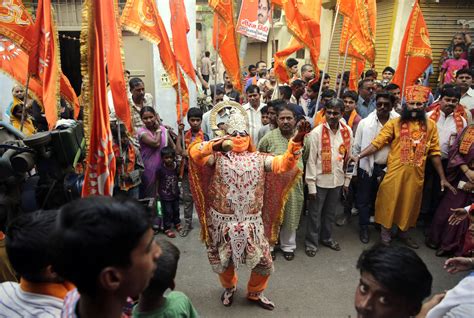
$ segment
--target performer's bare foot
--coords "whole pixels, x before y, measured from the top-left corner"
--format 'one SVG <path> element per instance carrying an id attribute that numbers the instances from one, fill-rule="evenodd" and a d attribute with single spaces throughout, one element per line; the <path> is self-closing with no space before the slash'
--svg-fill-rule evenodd
<path id="1" fill-rule="evenodd" d="M 232 305 L 233 301 L 233 297 L 236 291 L 236 287 L 231 287 L 233 288 L 226 288 L 222 294 L 221 297 L 222 304 L 227 307 L 229 307 Z"/>
<path id="2" fill-rule="evenodd" d="M 249 292 L 247 297 L 249 301 L 256 303 L 258 305 L 263 308 L 267 310 L 272 310 L 275 308 L 275 304 L 270 300 L 266 297 L 264 296 L 262 292 L 256 293 L 251 293 Z"/>

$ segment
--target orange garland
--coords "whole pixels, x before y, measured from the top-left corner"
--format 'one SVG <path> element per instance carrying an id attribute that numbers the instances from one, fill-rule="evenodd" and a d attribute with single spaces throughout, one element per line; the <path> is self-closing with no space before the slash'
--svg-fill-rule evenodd
<path id="1" fill-rule="evenodd" d="M 456 110 L 453 112 L 453 116 L 455 121 L 456 126 L 456 130 L 458 134 L 464 129 L 464 124 L 463 122 L 461 113 Z M 431 115 L 430 114 L 430 119 L 431 119 L 437 123 L 439 120 L 441 113 L 441 111 L 440 106 L 437 106 L 433 111 Z"/>
<path id="2" fill-rule="evenodd" d="M 327 126 L 323 126 L 322 131 L 322 146 L 321 150 L 322 166 L 322 174 L 332 174 L 332 153 L 330 137 L 329 133 L 329 129 Z M 348 149 L 350 149 L 350 144 L 351 138 L 349 130 L 344 124 L 340 123 L 340 131 L 343 139 L 343 143 L 339 147 L 339 154 L 344 158 L 346 157 Z"/>
<path id="3" fill-rule="evenodd" d="M 406 164 L 414 166 L 421 166 L 423 162 L 425 151 L 427 133 L 427 129 L 425 124 L 421 125 L 420 130 L 411 131 L 410 126 L 408 122 L 402 122 L 401 125 L 400 135 L 401 151 L 400 155 L 402 164 Z"/>

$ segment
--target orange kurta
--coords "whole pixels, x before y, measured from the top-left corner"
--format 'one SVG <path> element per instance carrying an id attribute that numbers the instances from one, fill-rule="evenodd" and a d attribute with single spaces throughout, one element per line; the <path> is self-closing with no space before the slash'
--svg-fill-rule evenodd
<path id="1" fill-rule="evenodd" d="M 440 156 L 439 140 L 435 122 L 427 118 L 427 126 L 424 138 L 425 146 L 421 163 L 417 164 L 415 162 L 403 163 L 401 159 L 401 151 L 402 149 L 400 140 L 401 128 L 400 118 L 395 118 L 386 123 L 376 138 L 372 141 L 372 145 L 379 149 L 386 145 L 391 143 L 391 148 L 388 156 L 387 165 L 387 172 L 379 188 L 375 205 L 375 222 L 380 224 L 389 229 L 395 224 L 403 231 L 415 226 L 420 210 L 424 179 L 424 175 L 426 160 L 428 156 Z M 421 130 L 421 125 L 417 122 L 409 122 L 410 134 L 424 133 Z M 414 141 L 411 144 L 416 145 Z"/>

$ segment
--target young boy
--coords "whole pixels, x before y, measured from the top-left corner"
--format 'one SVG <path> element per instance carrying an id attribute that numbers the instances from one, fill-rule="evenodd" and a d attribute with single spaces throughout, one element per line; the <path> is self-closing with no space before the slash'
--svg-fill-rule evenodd
<path id="1" fill-rule="evenodd" d="M 164 232 L 167 237 L 171 238 L 175 238 L 175 234 L 171 228 L 173 224 L 177 231 L 181 233 L 182 229 L 180 218 L 179 201 L 178 168 L 176 161 L 176 152 L 172 147 L 166 146 L 161 151 L 162 165 L 157 172 L 157 186 L 159 199 L 163 210 L 163 214 Z"/>
<path id="2" fill-rule="evenodd" d="M 441 69 L 440 78 L 440 83 L 446 84 L 450 84 L 455 82 L 456 74 L 457 71 L 464 68 L 469 68 L 469 64 L 467 60 L 461 58 L 461 56 L 464 52 L 464 44 L 455 44 L 453 47 L 453 54 L 454 58 L 446 60 L 443 64 Z"/>
<path id="3" fill-rule="evenodd" d="M 202 131 L 201 126 L 203 114 L 200 108 L 195 107 L 191 107 L 188 112 L 187 117 L 190 129 L 184 132 L 184 150 L 183 148 L 182 135 L 183 137 L 184 124 L 180 124 L 176 149 L 178 154 L 180 154 L 183 158 L 181 163 L 180 172 L 182 191 L 182 198 L 184 205 L 184 225 L 183 229 L 179 234 L 183 237 L 187 236 L 192 228 L 192 216 L 194 207 L 194 203 L 190 187 L 188 171 L 188 157 L 187 150 L 190 144 L 197 141 L 209 141 L 209 136 Z"/>
<path id="4" fill-rule="evenodd" d="M 20 283 L 12 282 L 5 282 L 0 285 L 0 317 L 59 317 L 63 306 L 63 300 L 69 290 L 75 287 L 71 284 L 66 282 L 52 270 L 53 256 L 51 245 L 51 234 L 55 226 L 57 211 L 38 211 L 33 213 L 21 214 L 10 223 L 6 235 L 6 248 L 12 267 L 21 278 Z"/>
<path id="5" fill-rule="evenodd" d="M 53 237 L 55 256 L 53 267 L 62 277 L 72 282 L 77 288 L 66 296 L 61 317 L 67 318 L 86 317 L 110 317 L 117 318 L 122 317 L 122 308 L 127 302 L 127 297 L 136 297 L 146 288 L 156 268 L 156 261 L 160 254 L 160 248 L 156 245 L 149 218 L 143 207 L 133 200 L 125 200 L 121 201 L 108 197 L 89 197 L 84 199 L 71 202 L 60 209 L 55 226 Z"/>
<path id="6" fill-rule="evenodd" d="M 160 246 L 162 253 L 157 262 L 157 269 L 154 276 L 150 281 L 149 285 L 141 295 L 138 305 L 133 308 L 132 317 L 137 318 L 146 317 L 150 318 L 157 317 L 184 317 L 191 318 L 198 317 L 197 313 L 188 297 L 183 292 L 174 291 L 175 285 L 174 279 L 175 279 L 180 253 L 179 249 L 171 243 L 163 239 L 156 243 Z M 164 294 L 168 288 L 172 290 L 165 298 Z"/>
<path id="7" fill-rule="evenodd" d="M 353 91 L 346 91 L 342 96 L 343 101 L 345 107 L 343 117 L 347 124 L 351 129 L 352 129 L 354 137 L 358 125 L 362 118 L 357 114 L 356 107 L 358 99 L 358 95 L 357 92 Z"/>
<path id="8" fill-rule="evenodd" d="M 112 126 L 113 142 L 113 148 L 116 159 L 116 164 L 117 168 L 116 179 L 114 190 L 114 196 L 122 195 L 137 199 L 139 198 L 139 186 L 141 182 L 141 176 L 144 170 L 144 165 L 138 147 L 133 145 L 129 138 L 124 124 L 120 122 L 120 127 L 116 124 Z M 120 133 L 120 141 L 119 138 L 119 131 Z M 121 148 L 119 145 L 120 142 Z"/>

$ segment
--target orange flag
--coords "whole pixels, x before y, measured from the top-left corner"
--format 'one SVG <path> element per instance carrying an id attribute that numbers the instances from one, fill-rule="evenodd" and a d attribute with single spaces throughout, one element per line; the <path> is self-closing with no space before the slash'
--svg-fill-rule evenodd
<path id="1" fill-rule="evenodd" d="M 362 59 L 352 58 L 349 81 L 349 89 L 352 90 L 357 91 L 358 89 L 358 84 L 361 74 L 364 70 L 365 66 L 365 61 Z"/>
<path id="2" fill-rule="evenodd" d="M 45 114 L 49 129 L 53 129 L 57 121 L 59 109 L 60 89 L 60 68 L 59 51 L 58 36 L 52 15 L 51 0 L 39 0 L 38 5 L 35 23 L 31 32 L 29 35 L 32 43 L 32 47 L 29 53 L 28 71 L 31 76 L 37 77 L 42 84 L 43 88 L 43 105 Z"/>
<path id="3" fill-rule="evenodd" d="M 183 0 L 170 0 L 169 3 L 171 15 L 171 26 L 173 41 L 173 46 L 177 62 L 187 75 L 195 82 L 196 82 L 194 67 L 192 63 L 188 46 L 187 38 L 187 34 L 190 29 L 188 19 L 187 19 L 185 6 Z"/>
<path id="4" fill-rule="evenodd" d="M 17 82 L 23 85 L 25 85 L 27 77 L 28 55 L 18 46 L 9 39 L 0 35 L 0 70 Z M 34 78 L 31 78 L 29 84 L 29 90 L 28 94 L 32 96 L 35 100 L 42 101 L 42 87 L 40 82 Z"/>
<path id="5" fill-rule="evenodd" d="M 304 48 L 304 45 L 297 41 L 293 36 L 290 43 L 286 49 L 276 52 L 274 58 L 274 69 L 275 75 L 280 83 L 289 83 L 290 79 L 287 69 L 286 64 L 286 59 L 292 54 L 299 50 Z"/>
<path id="6" fill-rule="evenodd" d="M 11 50 L 21 48 L 21 64 L 14 64 L 19 60 L 3 60 L 2 66 L 4 72 L 9 74 L 14 80 L 25 86 L 28 69 L 28 55 L 34 45 L 34 39 L 31 35 L 35 31 L 33 27 L 33 22 L 30 15 L 24 6 L 21 0 L 11 0 L 9 4 L 0 6 L 0 33 L 15 43 Z M 75 109 L 79 109 L 79 103 L 76 94 L 65 75 L 61 73 L 60 82 L 60 92 L 63 98 L 73 105 Z M 43 93 L 38 91 L 42 88 L 42 83 L 30 78 L 29 86 L 29 90 L 38 103 L 43 104 L 42 97 Z M 7 50 L 3 53 L 8 54 Z"/>
<path id="7" fill-rule="evenodd" d="M 0 33 L 14 42 L 26 52 L 30 51 L 32 47 L 30 40 L 27 35 L 31 33 L 33 28 L 33 22 L 29 13 L 25 8 L 21 0 L 10 0 L 9 3 L 2 3 L 0 6 Z"/>
<path id="8" fill-rule="evenodd" d="M 109 9 L 114 0 L 103 0 L 99 1 L 91 0 L 86 0 L 83 5 L 83 10 L 81 40 L 81 68 L 85 88 L 84 93 L 84 108 L 85 130 L 89 145 L 87 157 L 87 164 L 82 192 L 82 197 L 93 195 L 113 195 L 113 190 L 116 166 L 116 162 L 112 146 L 112 137 L 109 119 L 109 110 L 107 102 L 106 53 L 106 39 L 110 34 L 105 33 L 111 29 L 105 24 L 108 20 L 107 15 L 111 15 Z M 103 6 L 110 1 L 111 4 Z"/>
<path id="9" fill-rule="evenodd" d="M 339 8 L 340 12 L 344 17 L 343 27 L 342 27 L 339 51 L 340 55 L 344 55 L 346 49 L 347 41 L 349 41 L 348 54 L 350 56 L 359 59 L 364 59 L 373 65 L 375 62 L 376 53 L 375 48 L 376 22 L 376 4 L 375 0 L 339 0 Z"/>
<path id="10" fill-rule="evenodd" d="M 233 1 L 225 0 L 209 0 L 209 4 L 214 10 L 213 39 L 213 44 L 220 56 L 227 73 L 231 79 L 234 87 L 237 91 L 242 91 L 242 78 L 240 70 L 240 65 L 235 32 L 233 9 Z"/>
<path id="11" fill-rule="evenodd" d="M 122 121 L 129 132 L 132 133 L 133 131 L 131 116 L 131 110 L 127 93 L 127 83 L 125 82 L 124 71 L 124 60 L 122 54 L 122 36 L 121 27 L 119 21 L 118 4 L 116 0 L 106 0 L 101 3 L 101 10 L 109 13 L 103 16 L 103 24 L 105 36 L 104 41 L 107 66 L 107 72 L 110 89 L 112 93 L 114 107 L 117 117 Z"/>
<path id="12" fill-rule="evenodd" d="M 321 40 L 320 30 L 321 0 L 289 0 L 285 1 L 273 1 L 273 4 L 277 5 L 281 5 L 285 13 L 286 22 L 288 27 L 297 40 L 309 49 L 311 61 L 315 71 L 315 76 L 319 75 L 318 67 L 317 63 L 319 59 L 320 49 L 320 38 Z M 280 59 L 284 59 L 293 53 L 290 47 L 278 53 Z M 277 59 L 277 54 L 274 58 Z"/>
<path id="13" fill-rule="evenodd" d="M 159 49 L 161 62 L 169 77 L 171 82 L 177 93 L 177 99 L 176 110 L 178 122 L 182 121 L 179 100 L 177 68 L 176 60 L 171 47 L 168 35 L 154 0 L 128 0 L 122 13 L 121 20 L 122 26 L 126 29 L 143 37 L 152 43 L 157 44 Z M 189 107 L 189 95 L 187 86 L 183 75 L 181 74 L 180 79 L 180 83 L 182 95 L 182 102 L 183 116 L 185 116 Z"/>
<path id="14" fill-rule="evenodd" d="M 414 85 L 415 82 L 432 62 L 432 51 L 429 33 L 420 7 L 417 0 L 414 5 L 409 18 L 399 54 L 399 62 L 392 82 L 397 84 L 402 88 L 408 86 Z M 405 84 L 404 81 L 405 75 L 406 77 Z"/>

